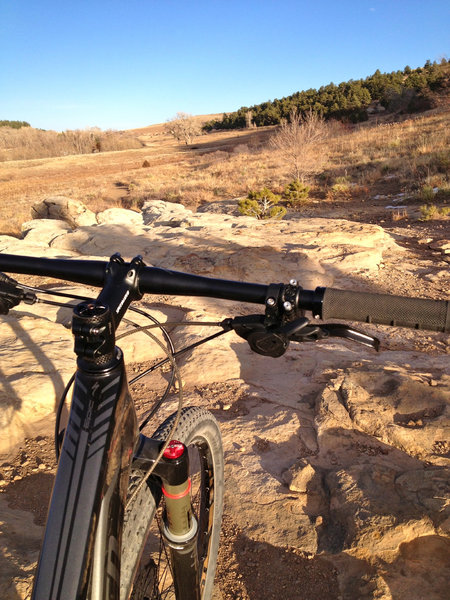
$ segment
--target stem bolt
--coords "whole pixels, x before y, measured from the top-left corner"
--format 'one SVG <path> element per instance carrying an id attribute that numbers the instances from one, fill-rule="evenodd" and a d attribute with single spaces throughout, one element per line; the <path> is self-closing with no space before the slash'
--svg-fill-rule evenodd
<path id="1" fill-rule="evenodd" d="M 276 302 L 274 298 L 273 297 L 269 297 L 266 302 L 267 305 L 271 307 L 275 306 Z"/>
<path id="2" fill-rule="evenodd" d="M 293 308 L 291 302 L 287 301 L 286 300 L 283 304 L 283 307 L 285 311 L 290 312 L 292 309 Z"/>

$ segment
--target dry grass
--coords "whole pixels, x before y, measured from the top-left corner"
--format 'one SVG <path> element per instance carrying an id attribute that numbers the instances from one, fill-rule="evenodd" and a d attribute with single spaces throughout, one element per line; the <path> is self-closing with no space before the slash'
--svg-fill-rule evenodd
<path id="1" fill-rule="evenodd" d="M 341 134 L 331 146 L 330 168 L 339 171 L 344 166 L 346 172 L 351 173 L 358 183 L 372 184 L 383 176 L 394 174 L 403 179 L 405 185 L 415 189 L 428 177 L 439 173 L 447 178 L 450 165 L 449 141 L 450 143 L 449 112 L 443 112 L 395 123 L 385 123 L 377 125 L 365 124 L 346 134 Z"/>
<path id="2" fill-rule="evenodd" d="M 0 199 L 2 203 L 1 233 L 18 234 L 21 223 L 29 219 L 31 204 L 51 195 L 65 195 L 82 200 L 93 210 L 101 210 L 112 205 L 139 208 L 145 200 L 156 199 L 179 202 L 193 208 L 209 202 L 237 198 L 265 186 L 279 194 L 290 180 L 289 167 L 280 153 L 271 149 L 269 142 L 274 128 L 215 132 L 199 137 L 191 147 L 182 147 L 163 131 L 163 126 L 154 126 L 133 132 L 145 146 L 138 149 L 85 155 L 0 162 Z M 405 191 L 417 194 L 424 185 L 449 186 L 448 175 L 450 163 L 449 144 L 449 111 L 391 124 L 368 123 L 357 127 L 346 127 L 336 123 L 330 125 L 330 137 L 317 145 L 317 152 L 328 157 L 320 173 L 312 182 L 311 195 L 322 202 L 369 197 L 389 187 L 391 193 Z"/>
<path id="3" fill-rule="evenodd" d="M 142 143 L 134 136 L 127 132 L 111 131 L 105 131 L 95 128 L 60 132 L 39 130 L 29 127 L 25 127 L 18 129 L 7 127 L 0 127 L 0 161 L 55 157 L 80 154 L 89 154 L 102 151 L 114 151 L 141 147 Z"/>

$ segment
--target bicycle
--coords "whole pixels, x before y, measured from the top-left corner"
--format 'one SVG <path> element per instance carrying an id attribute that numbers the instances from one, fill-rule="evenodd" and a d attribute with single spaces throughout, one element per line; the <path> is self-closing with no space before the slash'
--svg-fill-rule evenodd
<path id="1" fill-rule="evenodd" d="M 323 288 L 305 290 L 295 281 L 268 285 L 213 279 L 145 266 L 140 256 L 127 263 L 117 254 L 108 261 L 48 259 L 0 254 L 0 269 L 13 273 L 45 276 L 102 288 L 96 300 L 22 285 L 7 275 L 0 274 L 0 314 L 4 314 L 21 303 L 45 302 L 58 305 L 62 303 L 41 298 L 37 294 L 49 293 L 80 301 L 73 310 L 72 329 L 78 368 L 63 396 L 56 415 L 55 448 L 59 461 L 32 596 L 34 600 L 173 598 L 177 600 L 209 600 L 213 590 L 223 506 L 224 464 L 219 427 L 213 415 L 201 408 L 182 407 L 182 384 L 176 361 L 177 357 L 208 341 L 233 330 L 246 341 L 252 350 L 265 356 L 281 357 L 291 342 L 315 342 L 335 335 L 378 349 L 378 340 L 348 325 L 312 322 L 304 314 L 309 310 L 315 318 L 368 322 L 450 332 L 450 301 L 429 300 Z M 214 324 L 220 330 L 198 342 L 176 351 L 165 326 L 143 311 L 130 305 L 145 293 L 204 296 L 263 305 L 265 313 L 228 318 Z M 149 330 L 159 327 L 165 341 L 167 357 L 142 373 L 138 378 L 169 362 L 172 368 L 166 390 L 139 426 L 129 389 L 122 351 L 116 345 L 116 331 L 128 310 L 135 310 L 153 322 L 134 328 L 145 331 L 159 346 L 164 346 Z M 178 382 L 178 410 L 158 427 L 151 437 L 141 432 L 165 401 L 176 378 Z M 59 423 L 70 383 L 74 383 L 68 424 L 63 431 Z"/>

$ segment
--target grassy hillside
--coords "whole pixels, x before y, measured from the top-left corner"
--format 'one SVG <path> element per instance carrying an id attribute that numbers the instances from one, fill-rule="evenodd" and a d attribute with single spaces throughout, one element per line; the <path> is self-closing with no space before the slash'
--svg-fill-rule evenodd
<path id="1" fill-rule="evenodd" d="M 21 223 L 29 219 L 31 205 L 48 196 L 61 194 L 80 199 L 96 211 L 111 206 L 123 206 L 138 210 L 147 199 L 158 199 L 180 202 L 194 209 L 211 202 L 225 201 L 229 205 L 237 205 L 236 199 L 265 186 L 278 194 L 290 180 L 289 167 L 280 153 L 271 147 L 270 140 L 276 130 L 273 126 L 254 130 L 222 131 L 199 137 L 195 145 L 182 147 L 166 134 L 143 129 L 137 137 L 141 147 L 136 149 L 85 155 L 6 162 L 0 164 L 0 200 L 2 204 L 0 233 L 19 234 Z M 352 205 L 346 212 L 351 216 L 359 208 L 367 212 L 374 196 L 404 193 L 406 201 L 418 203 L 433 202 L 448 203 L 450 156 L 449 109 L 443 107 L 421 116 L 393 123 L 370 122 L 357 125 L 332 124 L 329 137 L 316 145 L 314 152 L 317 162 L 316 172 L 310 176 L 310 197 L 306 206 L 298 210 L 333 216 L 339 206 Z M 393 211 L 380 211 L 388 219 L 392 219 Z M 436 197 L 432 188 L 440 188 Z M 288 208 L 288 216 L 294 209 Z"/>

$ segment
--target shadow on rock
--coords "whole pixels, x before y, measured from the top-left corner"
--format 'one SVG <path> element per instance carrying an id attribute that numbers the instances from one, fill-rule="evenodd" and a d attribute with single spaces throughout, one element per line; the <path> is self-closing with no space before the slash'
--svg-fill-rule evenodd
<path id="1" fill-rule="evenodd" d="M 262 541 L 252 540 L 227 517 L 224 520 L 224 538 L 219 558 L 218 577 L 222 591 L 227 598 L 239 598 L 251 600 L 279 600 L 280 598 L 292 600 L 337 600 L 339 596 L 336 572 L 332 565 L 323 558 L 311 555 L 290 547 L 281 548 Z"/>

